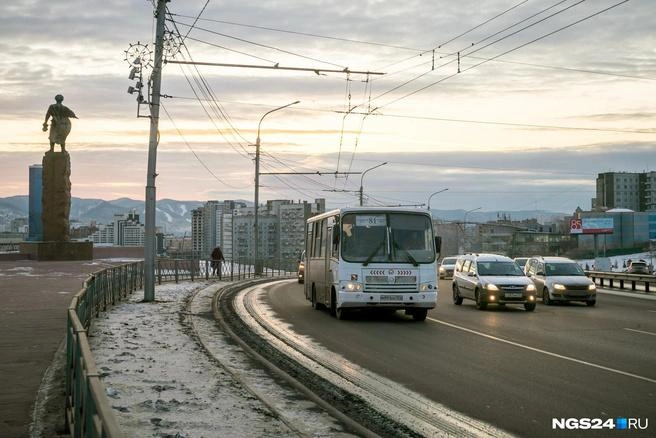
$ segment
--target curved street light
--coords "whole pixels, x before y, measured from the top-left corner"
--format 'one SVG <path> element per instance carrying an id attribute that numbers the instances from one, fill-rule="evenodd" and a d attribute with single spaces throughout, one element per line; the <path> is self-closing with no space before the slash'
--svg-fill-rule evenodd
<path id="1" fill-rule="evenodd" d="M 361 174 L 361 179 L 359 191 L 359 205 L 363 207 L 363 179 L 365 174 L 370 171 L 377 168 L 382 166 L 388 164 L 388 162 L 384 162 L 382 163 L 367 169 Z"/>
<path id="2" fill-rule="evenodd" d="M 437 191 L 431 194 L 428 199 L 427 204 L 427 208 L 430 212 L 430 202 L 431 198 L 435 195 L 446 191 L 450 189 L 446 188 L 444 188 L 444 189 Z"/>
<path id="3" fill-rule="evenodd" d="M 267 112 L 262 116 L 258 124 L 256 143 L 255 168 L 255 182 L 254 205 L 254 234 L 255 232 L 254 250 L 255 274 L 261 274 L 261 267 L 258 263 L 259 251 L 259 229 L 258 216 L 259 194 L 260 145 L 260 130 L 263 119 L 268 115 L 276 111 L 278 111 L 301 102 L 298 100 L 297 101 L 278 107 Z"/>
<path id="4" fill-rule="evenodd" d="M 467 242 L 466 236 L 467 238 L 467 228 L 466 230 L 467 222 L 467 215 L 472 212 L 475 211 L 479 210 L 483 207 L 478 207 L 473 209 L 472 209 L 465 212 L 463 220 L 463 250 L 465 251 L 467 250 L 466 246 Z"/>

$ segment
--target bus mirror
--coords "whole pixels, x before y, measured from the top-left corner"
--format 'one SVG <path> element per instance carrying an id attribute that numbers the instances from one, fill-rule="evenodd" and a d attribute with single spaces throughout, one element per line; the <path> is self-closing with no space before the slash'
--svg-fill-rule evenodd
<path id="1" fill-rule="evenodd" d="M 441 236 L 435 236 L 435 245 L 436 253 L 439 255 L 441 252 L 442 239 Z"/>

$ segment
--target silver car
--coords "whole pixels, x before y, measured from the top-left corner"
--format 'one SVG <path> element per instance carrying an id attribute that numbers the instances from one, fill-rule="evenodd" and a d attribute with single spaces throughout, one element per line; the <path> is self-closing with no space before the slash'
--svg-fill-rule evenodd
<path id="1" fill-rule="evenodd" d="M 453 257 L 444 257 L 441 262 L 439 268 L 439 279 L 448 279 L 452 278 L 456 262 L 459 257 L 455 256 Z"/>
<path id="2" fill-rule="evenodd" d="M 453 276 L 453 303 L 460 306 L 465 298 L 474 300 L 478 309 L 485 310 L 489 304 L 497 304 L 501 306 L 508 304 L 522 304 L 527 311 L 535 311 L 536 303 L 536 289 L 533 283 L 513 260 L 504 256 L 492 254 L 468 254 L 458 258 Z"/>
<path id="3" fill-rule="evenodd" d="M 526 265 L 526 274 L 535 284 L 538 295 L 542 297 L 543 304 L 549 305 L 555 302 L 580 301 L 592 306 L 596 305 L 596 284 L 586 276 L 584 271 L 579 264 L 570 259 L 561 257 L 531 257 Z"/>

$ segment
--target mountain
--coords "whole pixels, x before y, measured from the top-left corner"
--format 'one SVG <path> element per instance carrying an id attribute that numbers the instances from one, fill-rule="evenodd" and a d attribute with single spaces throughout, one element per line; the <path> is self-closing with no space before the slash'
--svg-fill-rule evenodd
<path id="1" fill-rule="evenodd" d="M 107 201 L 99 199 L 85 199 L 72 197 L 71 202 L 70 223 L 88 224 L 93 221 L 100 224 L 108 224 L 114 221 L 114 215 L 118 214 L 137 213 L 142 224 L 145 220 L 145 205 L 144 201 L 122 198 L 115 200 Z M 165 232 L 177 235 L 191 234 L 191 211 L 203 205 L 202 201 L 179 201 L 168 199 L 157 200 L 156 209 L 156 226 L 164 228 Z M 14 219 L 29 216 L 29 196 L 14 196 L 0 199 L 0 224 L 8 224 Z"/>

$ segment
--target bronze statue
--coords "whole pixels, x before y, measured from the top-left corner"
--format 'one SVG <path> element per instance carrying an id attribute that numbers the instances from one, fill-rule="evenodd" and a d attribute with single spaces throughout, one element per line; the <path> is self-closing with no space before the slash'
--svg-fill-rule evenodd
<path id="1" fill-rule="evenodd" d="M 71 128 L 71 123 L 69 118 L 77 118 L 74 112 L 62 104 L 64 97 L 58 93 L 55 97 L 56 103 L 50 105 L 45 116 L 45 120 L 43 126 L 43 130 L 45 133 L 48 129 L 48 119 L 52 117 L 49 136 L 50 146 L 50 152 L 54 152 L 54 146 L 56 142 L 61 145 L 61 151 L 65 153 L 65 144 L 66 138 L 70 132 Z"/>

